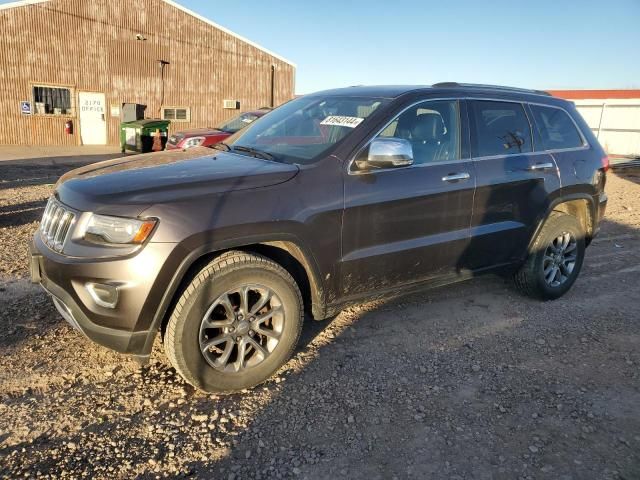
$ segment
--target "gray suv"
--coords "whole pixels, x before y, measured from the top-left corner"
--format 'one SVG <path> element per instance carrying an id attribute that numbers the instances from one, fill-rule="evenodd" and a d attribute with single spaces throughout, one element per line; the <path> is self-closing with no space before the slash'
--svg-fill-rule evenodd
<path id="1" fill-rule="evenodd" d="M 573 105 L 543 92 L 500 87 L 448 83 L 425 87 L 356 87 L 327 91 L 298 98 L 272 111 L 212 149 L 202 147 L 156 153 L 98 163 L 69 172 L 59 180 L 31 246 L 31 277 L 48 291 L 61 315 L 93 341 L 146 362 L 159 332 L 169 360 L 186 381 L 205 391 L 228 392 L 251 387 L 267 379 L 292 355 L 299 337 L 305 312 L 317 321 L 333 316 L 344 307 L 374 297 L 393 296 L 467 279 L 489 271 L 511 276 L 524 293 L 545 300 L 561 297 L 577 279 L 587 247 L 597 231 L 605 210 L 608 158 Z"/>

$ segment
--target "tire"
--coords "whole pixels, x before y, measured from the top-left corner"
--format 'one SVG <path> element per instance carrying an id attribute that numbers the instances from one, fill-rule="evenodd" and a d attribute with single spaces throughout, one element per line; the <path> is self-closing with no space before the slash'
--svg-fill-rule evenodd
<path id="1" fill-rule="evenodd" d="M 191 385 L 206 392 L 229 393 L 250 388 L 265 381 L 291 357 L 300 336 L 303 320 L 303 304 L 300 290 L 291 275 L 278 264 L 261 255 L 237 251 L 230 251 L 218 257 L 199 272 L 184 291 L 178 301 L 167 324 L 164 340 L 165 351 L 170 362 L 179 374 Z M 202 346 L 228 336 L 236 340 L 226 340 L 208 349 Z M 234 318 L 232 325 L 220 328 L 208 329 L 209 325 L 228 324 L 230 318 Z M 254 314 L 249 313 L 268 297 L 267 303 Z M 272 316 L 263 324 L 250 323 L 249 319 L 256 321 L 267 316 Z M 246 348 L 247 356 L 241 354 L 241 348 Z M 243 294 L 246 299 L 242 308 Z M 266 331 L 269 335 L 257 333 Z"/>
<path id="2" fill-rule="evenodd" d="M 545 222 L 534 243 L 524 264 L 514 275 L 514 282 L 517 288 L 525 295 L 542 300 L 551 300 L 559 298 L 569 290 L 579 275 L 585 254 L 585 235 L 578 221 L 574 216 L 559 212 L 553 212 Z M 575 242 L 575 248 L 568 252 L 564 258 L 568 258 L 571 252 L 575 251 L 575 259 L 571 271 L 567 274 L 566 266 L 560 261 L 558 278 L 550 283 L 548 277 L 552 275 L 554 264 L 548 253 L 556 254 L 552 246 L 555 240 L 566 234 L 570 235 L 572 239 L 568 248 Z M 562 277 L 566 278 L 560 282 Z"/>

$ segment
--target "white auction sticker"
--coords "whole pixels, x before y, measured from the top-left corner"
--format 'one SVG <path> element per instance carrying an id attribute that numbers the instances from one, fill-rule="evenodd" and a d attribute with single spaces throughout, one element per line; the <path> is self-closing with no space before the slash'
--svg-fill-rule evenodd
<path id="1" fill-rule="evenodd" d="M 321 125 L 338 126 L 353 128 L 357 127 L 365 118 L 346 116 L 328 116 L 320 123 Z"/>

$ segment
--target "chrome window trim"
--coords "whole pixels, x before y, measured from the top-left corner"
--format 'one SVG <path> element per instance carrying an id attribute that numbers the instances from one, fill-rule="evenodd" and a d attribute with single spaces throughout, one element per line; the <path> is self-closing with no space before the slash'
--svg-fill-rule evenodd
<path id="1" fill-rule="evenodd" d="M 404 167 L 377 169 L 362 171 L 353 171 L 352 166 L 359 154 L 368 147 L 370 143 L 392 123 L 400 116 L 408 110 L 418 105 L 429 102 L 442 101 L 455 101 L 458 103 L 459 123 L 459 127 L 462 128 L 462 120 L 461 115 L 460 102 L 465 99 L 461 97 L 444 97 L 440 98 L 428 98 L 417 101 L 407 106 L 398 113 L 371 137 L 350 159 L 347 166 L 347 175 L 358 175 L 382 172 L 391 171 L 396 171 L 424 166 L 441 165 L 453 163 L 469 162 L 472 158 L 432 162 L 430 163 L 416 164 Z M 462 132 L 459 139 L 459 151 L 462 152 Z"/>
<path id="2" fill-rule="evenodd" d="M 500 98 L 467 96 L 459 97 L 442 97 L 425 99 L 412 103 L 397 114 L 370 138 L 351 158 L 347 166 L 347 175 L 356 175 L 401 170 L 423 166 L 441 165 L 453 163 L 459 163 L 471 161 L 478 161 L 489 160 L 519 155 L 537 155 L 558 153 L 587 150 L 592 149 L 583 133 L 573 118 L 565 108 L 559 106 L 536 102 Z M 352 171 L 351 167 L 359 154 L 383 131 L 399 116 L 409 109 L 419 104 L 431 101 L 453 101 L 459 102 L 472 100 L 501 102 L 510 103 L 517 103 L 522 105 L 530 125 L 532 137 L 532 145 L 535 147 L 533 140 L 533 126 L 523 105 L 534 105 L 562 110 L 570 118 L 578 132 L 583 142 L 582 146 L 568 148 L 562 149 L 536 150 L 521 153 L 478 157 L 473 157 L 471 154 L 469 158 L 449 161 L 427 163 L 423 164 L 417 164 L 405 167 L 380 169 L 364 171 Z M 471 128 L 468 128 L 469 141 L 470 140 Z M 460 118 L 460 125 L 462 128 L 462 118 Z M 470 127 L 470 122 L 467 123 Z"/>

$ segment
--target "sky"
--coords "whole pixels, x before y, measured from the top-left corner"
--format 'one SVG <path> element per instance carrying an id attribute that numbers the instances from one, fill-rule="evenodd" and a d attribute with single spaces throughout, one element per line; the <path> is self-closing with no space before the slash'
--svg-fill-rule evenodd
<path id="1" fill-rule="evenodd" d="M 373 0 L 253 0 L 231 1 L 209 0 L 177 0 L 182 5 L 282 56 L 296 64 L 296 93 L 303 94 L 329 88 L 363 84 L 429 84 L 446 81 L 498 84 L 539 89 L 574 89 L 640 88 L 640 0 L 553 0 L 506 1 L 476 0 L 441 1 L 399 0 L 380 2 Z"/>

